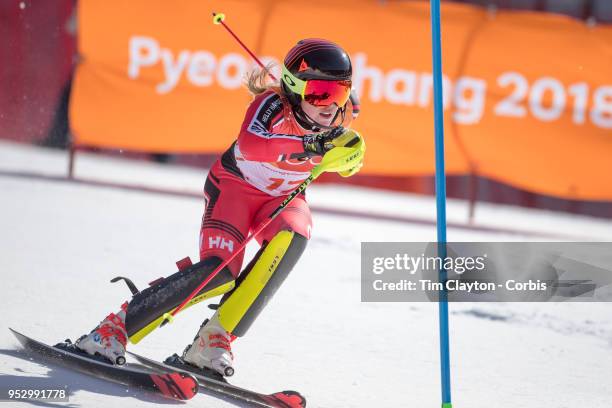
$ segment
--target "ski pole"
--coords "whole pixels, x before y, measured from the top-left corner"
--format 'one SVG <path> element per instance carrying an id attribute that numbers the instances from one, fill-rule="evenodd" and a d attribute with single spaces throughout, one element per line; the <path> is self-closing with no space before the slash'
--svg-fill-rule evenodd
<path id="1" fill-rule="evenodd" d="M 226 266 L 240 253 L 243 251 L 250 240 L 261 232 L 264 228 L 268 226 L 273 219 L 299 194 L 317 177 L 321 174 L 323 169 L 318 166 L 312 172 L 309 177 L 305 180 L 291 193 L 283 201 L 256 229 L 253 233 L 249 235 L 243 243 L 238 247 L 236 251 L 218 266 L 175 310 L 173 312 L 163 314 L 164 319 L 160 325 L 162 327 L 174 318 L 174 316 L 184 308 L 187 303 L 188 303 Z"/>
<path id="2" fill-rule="evenodd" d="M 267 69 L 254 53 L 250 51 L 250 50 L 237 36 L 227 25 L 224 21 L 226 16 L 222 13 L 217 13 L 213 12 L 213 23 L 218 25 L 221 24 L 234 38 L 251 57 L 264 69 Z M 272 80 L 276 81 L 278 79 L 270 72 L 267 73 L 272 79 Z"/>

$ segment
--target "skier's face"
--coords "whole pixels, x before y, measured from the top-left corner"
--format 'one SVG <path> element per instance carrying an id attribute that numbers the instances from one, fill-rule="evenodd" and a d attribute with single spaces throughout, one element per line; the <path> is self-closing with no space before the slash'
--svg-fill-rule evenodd
<path id="1" fill-rule="evenodd" d="M 316 122 L 322 125 L 326 126 L 330 126 L 338 110 L 338 105 L 334 103 L 330 105 L 324 106 L 315 106 L 303 100 L 301 102 L 301 107 L 306 114 Z"/>

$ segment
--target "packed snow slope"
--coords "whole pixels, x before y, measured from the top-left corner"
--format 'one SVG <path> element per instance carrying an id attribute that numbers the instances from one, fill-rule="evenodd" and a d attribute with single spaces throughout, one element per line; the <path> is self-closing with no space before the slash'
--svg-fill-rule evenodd
<path id="1" fill-rule="evenodd" d="M 2 274 L 0 293 L 3 326 L 0 332 L 0 388 L 44 388 L 67 385 L 70 392 L 70 403 L 35 403 L 40 406 L 104 407 L 134 407 L 173 403 L 143 393 L 31 360 L 22 353 L 7 327 L 12 327 L 39 340 L 53 344 L 68 337 L 73 339 L 88 331 L 130 296 L 126 286 L 108 283 L 113 276 L 130 276 L 141 288 L 154 279 L 175 272 L 174 262 L 188 255 L 197 259 L 199 226 L 203 208 L 203 199 L 7 175 L 16 172 L 60 176 L 66 173 L 67 153 L 0 141 L 0 251 Z M 312 206 L 398 216 L 387 218 L 345 216 L 315 210 L 313 238 L 295 269 L 247 335 L 233 343 L 237 371 L 233 383 L 266 392 L 295 388 L 308 398 L 310 407 L 438 407 L 440 402 L 438 323 L 438 305 L 422 303 L 361 303 L 360 298 L 360 242 L 365 241 L 435 241 L 435 201 L 429 197 L 315 183 L 307 193 Z M 454 407 L 468 408 L 610 407 L 612 398 L 612 306 L 606 303 L 475 303 L 450 305 L 452 387 Z M 612 240 L 612 222 L 596 219 L 513 207 L 479 204 L 474 225 L 489 229 L 453 227 L 448 230 L 448 241 L 548 240 L 555 235 L 581 240 Z M 205 171 L 81 154 L 77 156 L 76 175 L 83 178 L 144 185 L 196 193 L 202 190 Z M 172 324 L 154 332 L 130 350 L 159 359 L 180 351 L 191 341 L 202 321 L 212 313 L 203 303 L 184 311 Z M 468 208 L 464 202 L 448 201 L 448 220 L 456 224 L 464 222 Z M 187 404 L 195 406 L 224 407 L 231 405 L 200 394 Z M 412 218 L 423 222 L 401 222 L 400 217 Z M 247 250 L 247 259 L 254 254 L 255 246 Z"/>

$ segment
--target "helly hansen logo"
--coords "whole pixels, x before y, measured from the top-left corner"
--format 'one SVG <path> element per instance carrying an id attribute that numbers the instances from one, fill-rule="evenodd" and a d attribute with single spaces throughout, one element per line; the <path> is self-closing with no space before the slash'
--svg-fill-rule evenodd
<path id="1" fill-rule="evenodd" d="M 268 120 L 269 120 L 271 115 L 277 110 L 281 103 L 281 99 L 277 99 L 273 101 L 265 112 L 261 119 L 265 124 Z"/>
<path id="2" fill-rule="evenodd" d="M 209 248 L 218 248 L 223 250 L 226 249 L 230 252 L 233 252 L 234 246 L 234 244 L 232 240 L 227 240 L 224 238 L 220 236 L 215 236 L 217 237 L 209 237 Z"/>

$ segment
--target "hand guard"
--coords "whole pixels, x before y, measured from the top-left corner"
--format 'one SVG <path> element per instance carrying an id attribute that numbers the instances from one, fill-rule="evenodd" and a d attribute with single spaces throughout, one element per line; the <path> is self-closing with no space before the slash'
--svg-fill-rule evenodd
<path id="1" fill-rule="evenodd" d="M 313 171 L 316 177 L 323 172 L 333 172 L 338 173 L 344 177 L 348 177 L 358 172 L 362 165 L 363 157 L 365 153 L 365 142 L 358 132 L 351 129 L 343 129 L 341 134 L 337 135 L 332 139 L 326 141 L 325 146 L 329 149 L 323 157 L 321 164 L 316 167 Z"/>
<path id="2" fill-rule="evenodd" d="M 338 172 L 339 175 L 343 177 L 349 177 L 355 174 L 360 170 L 363 165 L 363 158 L 361 158 L 357 165 L 349 170 Z"/>
<path id="3" fill-rule="evenodd" d="M 351 129 L 345 129 L 342 134 L 338 136 L 329 142 L 335 147 L 351 147 L 355 145 L 360 141 L 361 137 L 358 132 Z M 337 173 L 343 177 L 349 177 L 355 174 L 360 170 L 363 165 L 363 154 L 359 159 L 355 166 L 347 170 L 340 171 Z"/>

